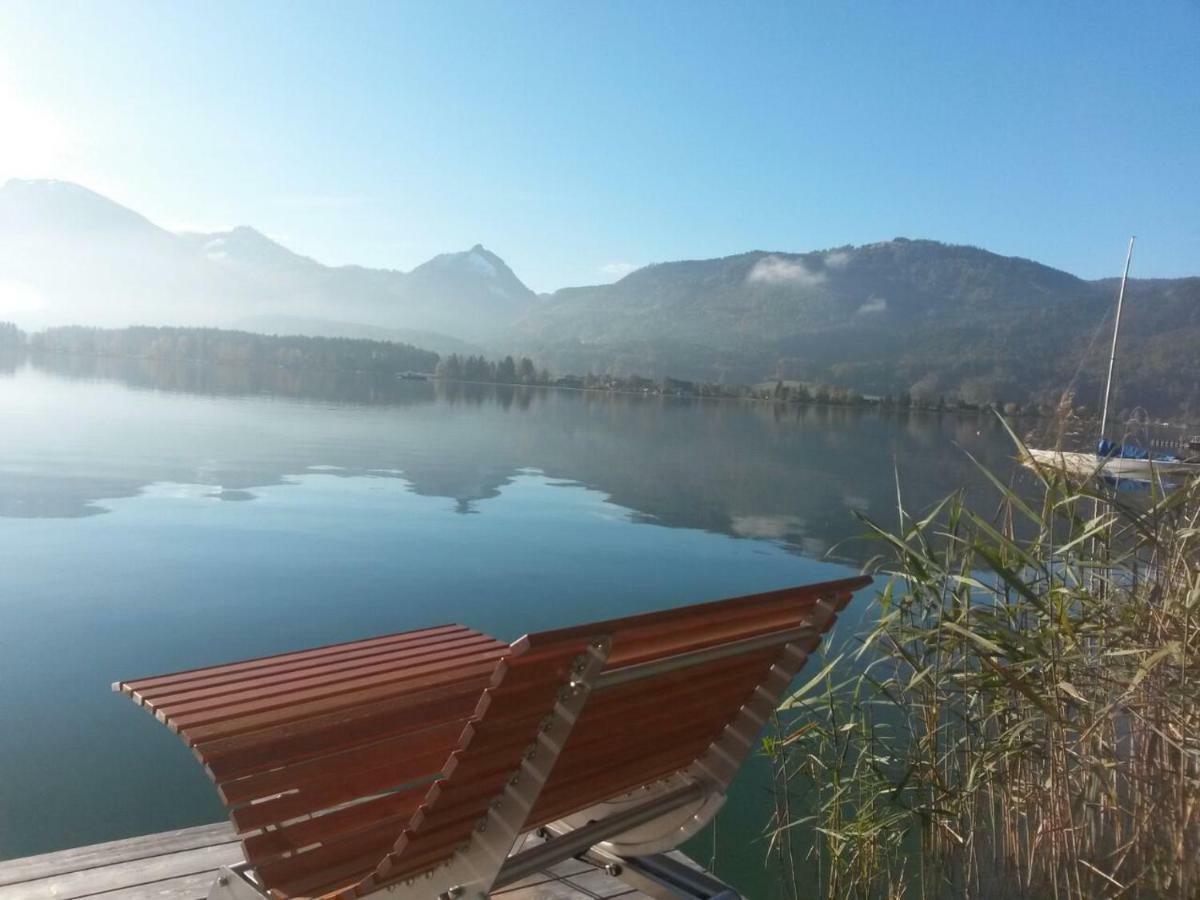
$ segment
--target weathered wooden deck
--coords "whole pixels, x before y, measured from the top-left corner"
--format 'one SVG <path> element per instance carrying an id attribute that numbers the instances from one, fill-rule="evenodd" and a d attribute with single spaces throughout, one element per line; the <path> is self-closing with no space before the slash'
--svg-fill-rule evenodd
<path id="1" fill-rule="evenodd" d="M 0 862 L 0 900 L 74 900 L 97 897 L 107 900 L 204 900 L 218 867 L 243 861 L 241 847 L 228 822 L 161 833 Z M 506 900 L 590 900 L 619 897 L 623 900 L 650 900 L 646 896 L 588 863 L 570 859 L 493 894 Z"/>

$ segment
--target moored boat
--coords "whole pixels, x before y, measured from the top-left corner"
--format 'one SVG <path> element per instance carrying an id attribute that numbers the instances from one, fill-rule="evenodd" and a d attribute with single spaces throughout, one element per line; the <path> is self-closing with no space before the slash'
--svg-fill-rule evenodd
<path id="1" fill-rule="evenodd" d="M 1026 461 L 1063 470 L 1071 474 L 1084 476 L 1107 475 L 1147 480 L 1162 476 L 1179 476 L 1200 475 L 1200 459 L 1188 459 L 1160 454 L 1154 454 L 1141 458 L 1116 455 L 1103 455 L 1099 452 L 1092 453 L 1028 448 Z"/>
<path id="2" fill-rule="evenodd" d="M 1110 356 L 1103 400 L 1099 439 L 1095 451 L 1090 453 L 1057 449 L 1041 449 L 1027 448 L 1022 462 L 1028 465 L 1050 466 L 1077 476 L 1101 476 L 1150 481 L 1166 476 L 1185 477 L 1200 475 L 1200 452 L 1185 458 L 1172 453 L 1157 453 L 1131 443 L 1111 441 L 1105 438 L 1125 292 L 1131 263 L 1135 237 L 1130 237 L 1127 256 L 1118 294 Z M 1194 438 L 1188 442 L 1192 451 L 1200 451 L 1200 439 Z"/>

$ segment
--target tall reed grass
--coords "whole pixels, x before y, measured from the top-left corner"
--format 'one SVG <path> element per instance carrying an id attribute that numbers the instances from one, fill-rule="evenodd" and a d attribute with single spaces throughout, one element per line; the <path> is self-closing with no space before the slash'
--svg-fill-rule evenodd
<path id="1" fill-rule="evenodd" d="M 1035 470 L 1021 490 L 982 469 L 998 499 L 985 515 L 956 492 L 918 519 L 899 506 L 898 528 L 865 521 L 881 551 L 874 568 L 884 577 L 870 626 L 847 651 L 821 668 L 780 710 L 777 729 L 766 745 L 777 774 L 771 845 L 787 895 L 839 897 L 1200 897 L 1200 483 L 1130 498 L 1103 485 L 1078 483 L 1053 470 Z"/>

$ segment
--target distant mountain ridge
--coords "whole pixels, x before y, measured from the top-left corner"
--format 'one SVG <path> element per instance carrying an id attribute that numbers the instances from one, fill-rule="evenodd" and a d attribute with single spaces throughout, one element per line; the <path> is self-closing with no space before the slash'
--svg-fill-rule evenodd
<path id="1" fill-rule="evenodd" d="M 418 344 L 442 352 L 528 355 L 557 372 L 636 374 L 745 383 L 780 377 L 830 383 L 874 394 L 905 393 L 1051 402 L 1070 386 L 1086 402 L 1096 401 L 1105 358 L 1104 347 L 1117 281 L 1088 281 L 1029 260 L 1002 256 L 974 247 L 904 239 L 802 253 L 755 251 L 717 259 L 668 262 L 644 267 L 611 284 L 568 288 L 536 296 L 500 257 L 481 246 L 437 256 L 409 272 L 321 264 L 246 226 L 212 234 L 174 234 L 87 189 L 59 182 L 10 182 L 0 189 L 0 318 L 35 327 L 45 324 L 206 324 L 315 335 L 376 337 Z M 1200 278 L 1131 280 L 1122 340 L 1117 402 L 1173 412 L 1200 402 Z"/>
<path id="2" fill-rule="evenodd" d="M 144 324 L 229 325 L 248 318 L 275 316 L 371 328 L 416 330 L 453 340 L 474 340 L 497 333 L 536 298 L 499 257 L 479 245 L 461 253 L 443 254 L 409 272 L 351 266 L 330 267 L 295 253 L 253 228 L 242 226 L 224 232 L 175 234 L 86 188 L 64 182 L 12 180 L 0 188 L 0 284 L 16 285 L 26 299 L 15 317 L 36 325 L 78 323 L 108 325 Z"/>
<path id="3" fill-rule="evenodd" d="M 746 382 L 778 377 L 836 384 L 879 395 L 908 392 L 930 396 L 961 396 L 975 403 L 999 399 L 1057 401 L 1064 389 L 1074 388 L 1080 401 L 1094 403 L 1098 395 L 1118 280 L 1088 281 L 1027 259 L 1000 256 L 975 247 L 899 238 L 885 242 L 799 254 L 758 251 L 717 259 L 665 263 L 643 268 L 610 285 L 561 290 L 545 299 L 514 326 L 514 344 L 554 370 L 583 371 L 605 367 L 607 371 Z M 1200 278 L 1131 280 L 1123 326 L 1117 402 L 1174 412 L 1200 400 Z"/>

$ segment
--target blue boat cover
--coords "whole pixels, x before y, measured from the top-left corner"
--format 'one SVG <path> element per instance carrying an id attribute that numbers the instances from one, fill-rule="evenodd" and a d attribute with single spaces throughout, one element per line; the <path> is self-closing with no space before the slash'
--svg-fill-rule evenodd
<path id="1" fill-rule="evenodd" d="M 1097 454 L 1102 457 L 1141 460 L 1148 460 L 1171 463 L 1181 461 L 1179 457 L 1168 453 L 1153 453 L 1134 444 L 1121 444 L 1105 439 L 1100 439 L 1097 449 Z"/>

